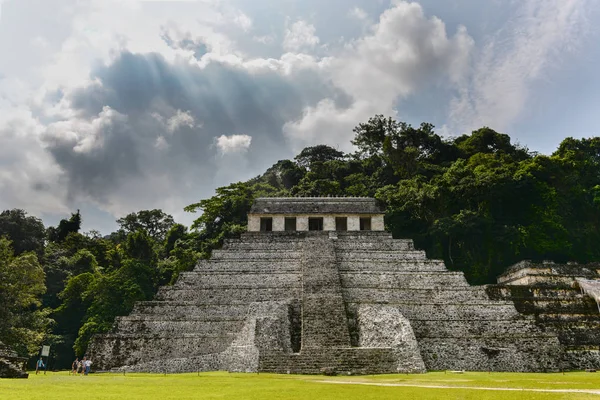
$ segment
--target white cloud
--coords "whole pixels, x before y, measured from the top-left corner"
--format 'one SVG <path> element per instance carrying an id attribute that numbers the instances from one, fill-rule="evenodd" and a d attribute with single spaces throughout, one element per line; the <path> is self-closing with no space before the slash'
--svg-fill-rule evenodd
<path id="1" fill-rule="evenodd" d="M 504 126 L 519 117 L 526 104 L 530 83 L 545 77 L 549 67 L 578 45 L 579 36 L 586 31 L 586 9 L 592 1 L 526 0 L 505 6 L 514 11 L 513 20 L 476 52 L 473 39 L 463 26 L 449 31 L 442 20 L 434 16 L 443 6 L 426 15 L 419 3 L 395 0 L 375 21 L 377 6 L 364 0 L 347 12 L 344 8 L 325 30 L 322 19 L 315 18 L 315 26 L 296 15 L 277 21 L 279 13 L 260 15 L 251 6 L 242 12 L 228 0 L 171 1 L 137 0 L 86 0 L 47 15 L 55 24 L 43 32 L 22 6 L 20 26 L 28 26 L 21 43 L 0 39 L 0 50 L 14 56 L 0 61 L 0 207 L 24 207 L 30 212 L 65 212 L 71 201 L 85 201 L 118 216 L 143 208 L 160 207 L 173 214 L 199 196 L 209 196 L 216 187 L 263 172 L 265 165 L 307 145 L 327 143 L 348 151 L 353 127 L 376 114 L 395 115 L 398 99 L 407 101 L 417 93 L 448 96 L 457 93 L 450 114 L 452 127 Z M 211 176 L 199 186 L 188 184 L 198 175 Z M 64 26 L 64 32 L 53 36 L 56 26 Z M 245 132 L 226 136 L 221 132 Z M 327 1 L 318 7 L 332 7 Z"/>
<path id="2" fill-rule="evenodd" d="M 127 124 L 128 117 L 114 110 L 107 106 L 105 106 L 95 119 L 89 121 L 86 119 L 72 119 L 51 123 L 42 137 L 45 142 L 50 143 L 59 142 L 70 145 L 75 153 L 89 153 L 103 146 L 104 142 L 104 135 L 112 130 L 115 124 Z"/>
<path id="3" fill-rule="evenodd" d="M 356 124 L 378 113 L 391 115 L 398 97 L 405 97 L 425 88 L 438 85 L 455 86 L 462 82 L 469 70 L 470 57 L 474 42 L 464 27 L 460 26 L 454 36 L 448 37 L 445 25 L 438 17 L 427 18 L 420 4 L 398 1 L 382 14 L 378 23 L 373 26 L 368 34 L 347 45 L 340 55 L 322 60 L 319 65 L 336 87 L 344 91 L 354 100 L 349 107 L 337 107 L 332 99 L 322 100 L 316 107 L 307 107 L 301 120 L 288 122 L 283 129 L 286 135 L 292 139 L 298 148 L 317 141 L 324 141 L 346 148 L 350 147 L 349 141 L 353 134 L 352 129 Z"/>
<path id="4" fill-rule="evenodd" d="M 321 41 L 315 34 L 316 30 L 314 26 L 302 20 L 299 20 L 291 25 L 286 31 L 283 43 L 283 49 L 290 51 L 297 51 L 314 48 Z"/>
<path id="5" fill-rule="evenodd" d="M 185 111 L 177 110 L 175 114 L 170 118 L 168 120 L 166 124 L 167 129 L 169 133 L 173 133 L 180 128 L 186 126 L 190 128 L 194 128 L 195 121 L 193 117 L 189 111 Z"/>
<path id="6" fill-rule="evenodd" d="M 232 19 L 233 19 L 233 22 L 243 30 L 247 32 L 248 31 L 252 28 L 252 23 L 253 25 L 252 19 L 242 12 L 238 10 L 236 10 L 235 14 Z"/>
<path id="7" fill-rule="evenodd" d="M 44 130 L 44 126 L 34 118 L 30 111 L 23 107 L 4 107 L 0 104 L 0 209 L 21 208 L 34 215 L 40 216 L 47 213 L 65 213 L 68 209 L 65 202 L 65 188 L 61 179 L 61 171 L 45 148 L 40 136 Z"/>
<path id="8" fill-rule="evenodd" d="M 159 136 L 156 140 L 154 146 L 156 149 L 160 150 L 164 150 L 168 148 L 169 146 L 169 145 L 164 136 Z"/>
<path id="9" fill-rule="evenodd" d="M 349 11 L 348 15 L 359 20 L 365 20 L 368 18 L 368 14 L 362 8 L 358 7 L 354 7 Z"/>
<path id="10" fill-rule="evenodd" d="M 471 78 L 461 86 L 460 95 L 452 101 L 450 109 L 450 120 L 448 129 L 456 134 L 486 125 L 503 131 L 513 124 L 525 109 L 531 84 L 543 77 L 556 66 L 568 61 L 569 55 L 584 39 L 589 28 L 587 17 L 590 2 L 585 0 L 579 1 L 547 0 L 530 0 L 519 3 L 519 7 L 514 13 L 512 23 L 502 29 L 487 43 L 479 55 Z"/>
<path id="11" fill-rule="evenodd" d="M 275 40 L 274 36 L 272 35 L 264 35 L 260 36 L 254 36 L 253 39 L 255 41 L 263 44 L 268 45 L 272 44 Z"/>
<path id="12" fill-rule="evenodd" d="M 222 135 L 216 139 L 216 144 L 221 153 L 224 154 L 237 153 L 247 151 L 251 144 L 252 137 L 248 135 L 243 134 L 241 135 L 232 135 L 230 136 Z"/>

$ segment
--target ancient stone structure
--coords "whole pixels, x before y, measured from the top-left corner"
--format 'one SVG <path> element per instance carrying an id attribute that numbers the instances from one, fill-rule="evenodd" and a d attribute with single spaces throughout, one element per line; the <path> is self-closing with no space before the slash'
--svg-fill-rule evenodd
<path id="1" fill-rule="evenodd" d="M 575 263 L 560 264 L 549 261 L 538 263 L 523 261 L 510 268 L 498 278 L 498 285 L 490 285 L 487 290 L 491 298 L 512 301 L 519 312 L 534 317 L 538 326 L 545 330 L 556 334 L 561 345 L 561 364 L 563 369 L 598 369 L 600 365 L 600 317 L 597 293 L 600 282 L 600 265 L 595 263 L 583 265 Z"/>
<path id="2" fill-rule="evenodd" d="M 0 341 L 0 378 L 28 378 L 28 374 L 25 368 L 26 358 L 18 357 L 17 353 L 11 350 L 5 345 Z"/>
<path id="3" fill-rule="evenodd" d="M 350 202 L 348 198 L 317 198 L 307 197 L 305 198 L 260 198 L 255 201 L 248 215 L 248 231 L 252 232 L 308 231 L 384 231 L 384 225 L 383 214 L 372 198 L 352 198 Z"/>
<path id="4" fill-rule="evenodd" d="M 556 371 L 566 367 L 579 369 L 599 364 L 589 348 L 575 358 L 568 355 L 574 340 L 551 320 L 540 320 L 535 312 L 536 304 L 519 304 L 509 285 L 469 286 L 462 273 L 448 271 L 442 261 L 427 259 L 423 251 L 415 250 L 411 240 L 395 239 L 383 229 L 383 215 L 373 199 L 358 198 L 286 199 L 257 199 L 249 215 L 248 231 L 238 239 L 226 240 L 222 250 L 214 251 L 211 259 L 200 262 L 192 272 L 182 273 L 175 285 L 161 288 L 154 301 L 137 303 L 131 315 L 117 318 L 112 333 L 95 336 L 89 351 L 98 369 L 124 368 L 137 371 L 172 372 L 217 370 L 289 373 L 321 373 L 324 368 L 342 373 L 386 373 L 434 370 Z M 589 302 L 577 292 L 573 294 L 590 313 Z"/>

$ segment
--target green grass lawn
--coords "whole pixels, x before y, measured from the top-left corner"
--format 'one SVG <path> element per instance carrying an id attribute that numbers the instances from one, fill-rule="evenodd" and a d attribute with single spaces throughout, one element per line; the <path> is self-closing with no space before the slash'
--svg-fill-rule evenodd
<path id="1" fill-rule="evenodd" d="M 224 372 L 162 375 L 158 374 L 92 374 L 88 376 L 70 376 L 67 372 L 49 373 L 45 376 L 32 374 L 25 380 L 0 379 L 0 400 L 42 400 L 62 400 L 77 396 L 83 399 L 165 399 L 181 400 L 186 399 L 332 399 L 352 400 L 387 399 L 575 399 L 600 398 L 600 373 L 532 374 L 506 373 L 480 373 L 470 372 L 459 374 L 436 372 L 419 375 L 392 375 L 332 377 L 264 374 L 232 374 Z M 599 394 L 570 392 L 541 392 L 540 390 L 595 390 Z M 515 391 L 483 390 L 476 388 L 506 388 L 521 389 Z M 450 386 L 446 388 L 429 388 L 416 386 Z"/>

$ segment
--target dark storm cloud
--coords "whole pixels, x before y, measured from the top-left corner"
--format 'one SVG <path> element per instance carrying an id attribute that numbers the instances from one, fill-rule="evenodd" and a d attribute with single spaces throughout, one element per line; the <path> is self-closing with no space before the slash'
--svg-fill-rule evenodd
<path id="1" fill-rule="evenodd" d="M 92 121 L 94 136 L 86 145 L 68 138 L 66 130 L 59 127 L 48 134 L 45 139 L 53 156 L 67 174 L 71 195 L 81 193 L 101 198 L 133 179 L 146 179 L 151 186 L 155 175 L 168 176 L 172 182 L 187 182 L 191 179 L 203 180 L 215 175 L 217 168 L 234 169 L 235 165 L 224 166 L 214 145 L 215 138 L 224 135 L 243 134 L 252 136 L 252 145 L 244 156 L 256 175 L 277 160 L 293 156 L 281 131 L 285 122 L 301 118 L 304 107 L 313 106 L 324 97 L 335 97 L 342 103 L 346 100 L 313 72 L 305 71 L 285 77 L 273 71 L 252 73 L 242 68 L 213 62 L 203 68 L 183 62 L 171 64 L 158 54 L 133 54 L 125 51 L 112 64 L 97 68 L 91 76 L 99 83 L 78 89 L 71 94 L 71 107 L 84 121 Z M 186 119 L 177 125 L 177 120 L 182 114 L 193 118 L 193 123 Z M 246 169 L 238 171 L 241 178 L 250 172 Z M 106 117 L 106 107 L 110 107 L 112 117 Z M 100 114 L 108 121 L 98 121 Z M 229 182 L 217 182 L 222 186 Z"/>

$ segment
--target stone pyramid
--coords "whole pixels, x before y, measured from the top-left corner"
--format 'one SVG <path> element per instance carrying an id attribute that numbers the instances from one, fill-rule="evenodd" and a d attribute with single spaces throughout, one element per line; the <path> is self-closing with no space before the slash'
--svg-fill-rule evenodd
<path id="1" fill-rule="evenodd" d="M 161 287 L 154 301 L 137 303 L 129 316 L 118 317 L 111 333 L 95 336 L 88 351 L 98 369 L 124 368 L 132 371 L 175 372 L 217 370 L 314 374 L 330 369 L 340 373 L 360 374 L 410 372 L 433 370 L 551 371 L 560 369 L 564 350 L 555 332 L 540 328 L 533 317 L 519 313 L 510 299 L 490 299 L 484 287 L 470 287 L 461 272 L 449 272 L 442 261 L 427 259 L 423 251 L 415 250 L 412 241 L 395 239 L 383 229 L 382 214 L 373 212 L 374 199 L 304 199 L 312 206 L 290 206 L 285 199 L 276 199 L 284 208 L 269 199 L 259 199 L 249 217 L 249 231 L 237 239 L 227 240 L 221 250 L 214 251 L 211 259 L 202 261 L 190 272 L 182 273 L 174 286 Z M 326 230 L 338 224 L 348 230 Z"/>

